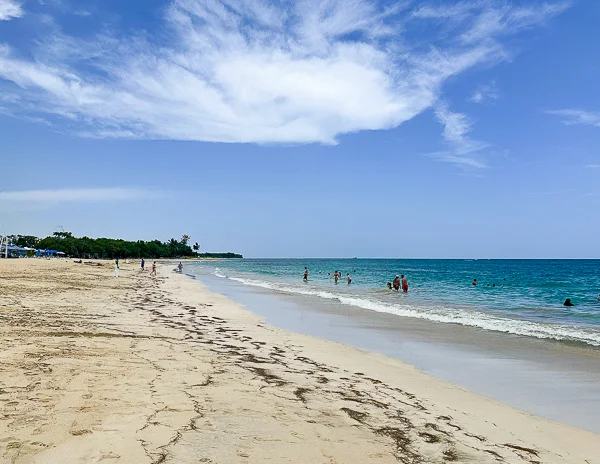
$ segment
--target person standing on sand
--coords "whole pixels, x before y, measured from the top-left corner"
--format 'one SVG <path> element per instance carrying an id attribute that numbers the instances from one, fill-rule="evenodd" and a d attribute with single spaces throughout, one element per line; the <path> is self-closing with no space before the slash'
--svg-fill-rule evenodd
<path id="1" fill-rule="evenodd" d="M 119 260 L 117 257 L 115 260 L 114 275 L 114 277 L 119 277 Z"/>
<path id="2" fill-rule="evenodd" d="M 152 269 L 150 275 L 152 276 L 156 276 L 156 261 L 154 261 L 152 265 Z"/>
<path id="3" fill-rule="evenodd" d="M 408 283 L 406 277 L 403 275 L 401 275 L 401 279 L 402 289 L 404 293 L 408 293 Z"/>
<path id="4" fill-rule="evenodd" d="M 181 261 L 178 266 L 178 269 L 179 273 L 182 273 L 183 269 L 183 265 Z"/>
<path id="5" fill-rule="evenodd" d="M 392 284 L 393 288 L 395 291 L 399 291 L 400 285 L 400 280 L 399 275 L 396 275 L 394 279 Z"/>
<path id="6" fill-rule="evenodd" d="M 144 271 L 145 263 L 145 261 L 143 257 L 141 260 L 141 270 Z"/>
<path id="7" fill-rule="evenodd" d="M 304 281 L 308 281 L 308 275 L 309 273 L 307 268 L 306 266 L 304 270 L 303 279 Z"/>

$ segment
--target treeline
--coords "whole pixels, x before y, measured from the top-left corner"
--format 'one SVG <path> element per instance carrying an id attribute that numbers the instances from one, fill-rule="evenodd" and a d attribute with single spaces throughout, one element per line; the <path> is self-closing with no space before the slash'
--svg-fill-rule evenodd
<path id="1" fill-rule="evenodd" d="M 231 253 L 197 253 L 200 247 L 197 242 L 192 246 L 187 245 L 191 237 L 184 235 L 179 241 L 173 238 L 166 242 L 162 242 L 158 240 L 148 241 L 129 241 L 118 239 L 103 238 L 75 237 L 69 232 L 54 232 L 53 235 L 42 239 L 32 236 L 15 235 L 9 237 L 9 243 L 19 246 L 48 250 L 55 250 L 63 252 L 69 257 L 89 259 L 140 258 L 152 259 L 165 258 L 193 258 L 197 257 L 218 258 L 243 258 L 242 255 Z"/>
<path id="2" fill-rule="evenodd" d="M 199 258 L 243 258 L 243 256 L 242 255 L 229 252 L 225 253 L 198 253 L 196 256 Z"/>

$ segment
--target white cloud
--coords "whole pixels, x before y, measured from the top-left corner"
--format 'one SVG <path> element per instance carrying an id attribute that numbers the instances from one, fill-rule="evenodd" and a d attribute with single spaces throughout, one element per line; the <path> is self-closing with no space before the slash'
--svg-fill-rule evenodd
<path id="1" fill-rule="evenodd" d="M 16 18 L 21 18 L 24 14 L 20 4 L 14 0 L 0 0 L 0 21 L 7 21 Z"/>
<path id="2" fill-rule="evenodd" d="M 586 165 L 586 168 L 593 169 L 600 169 L 600 164 L 590 164 Z"/>
<path id="3" fill-rule="evenodd" d="M 561 116 L 563 117 L 563 124 L 568 125 L 589 125 L 593 126 L 600 127 L 600 112 L 591 112 L 583 110 L 577 109 L 562 109 L 560 110 L 553 110 L 545 112 L 549 114 Z"/>
<path id="4" fill-rule="evenodd" d="M 479 104 L 483 104 L 495 101 L 499 98 L 499 93 L 497 89 L 495 81 L 492 81 L 491 83 L 479 85 L 473 94 L 469 99 L 469 101 Z"/>
<path id="5" fill-rule="evenodd" d="M 12 191 L 0 191 L 0 203 L 6 203 L 11 204 L 18 203 L 37 204 L 60 203 L 81 203 L 108 202 L 129 201 L 160 198 L 165 195 L 163 193 L 136 188 L 88 188 L 84 189 L 66 189 L 44 190 Z"/>
<path id="6" fill-rule="evenodd" d="M 44 112 L 61 117 L 53 122 L 61 129 L 88 136 L 263 143 L 336 143 L 338 135 L 364 130 L 394 128 L 436 104 L 444 81 L 478 64 L 498 62 L 508 56 L 498 38 L 544 22 L 567 7 L 565 3 L 541 3 L 538 8 L 523 8 L 490 1 L 452 3 L 461 12 L 460 18 L 445 16 L 435 2 L 423 2 L 414 10 L 411 2 L 400 2 L 390 9 L 374 0 L 304 0 L 276 5 L 262 0 L 173 0 L 167 10 L 164 30 L 152 31 L 152 39 L 141 33 L 130 37 L 103 34 L 92 41 L 64 35 L 56 30 L 41 40 L 32 60 L 12 48 L 0 45 L 0 93 L 15 95 L 20 103 L 0 102 L 0 109 L 40 117 Z M 448 28 L 428 27 L 428 37 L 419 36 L 423 21 L 448 22 Z"/>
<path id="7" fill-rule="evenodd" d="M 441 152 L 431 155 L 436 159 L 454 164 L 464 168 L 483 168 L 487 166 L 478 153 L 489 147 L 489 144 L 472 139 L 468 134 L 472 129 L 472 123 L 466 115 L 450 111 L 448 107 L 444 102 L 440 102 L 435 109 L 435 115 L 438 120 L 444 127 L 443 136 L 452 149 L 452 152 Z"/>

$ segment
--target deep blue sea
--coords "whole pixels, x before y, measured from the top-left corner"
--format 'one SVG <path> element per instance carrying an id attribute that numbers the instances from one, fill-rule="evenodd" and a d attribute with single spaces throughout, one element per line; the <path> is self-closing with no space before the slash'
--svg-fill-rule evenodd
<path id="1" fill-rule="evenodd" d="M 218 277 L 233 279 L 244 284 L 291 294 L 314 296 L 367 310 L 389 313 L 402 317 L 413 317 L 444 323 L 454 323 L 503 332 L 543 338 L 581 342 L 600 347 L 600 260 L 409 260 L 387 259 L 245 259 L 241 260 L 224 260 L 197 264 Z M 386 283 L 392 281 L 396 274 L 405 274 L 409 283 L 409 294 L 396 293 L 387 289 Z M 339 270 L 344 277 L 336 285 L 332 277 L 335 270 Z M 303 282 L 302 276 L 305 265 L 309 270 L 309 282 Z M 575 306 L 566 308 L 562 303 L 569 297 Z M 346 273 L 352 276 L 352 285 L 346 283 Z M 475 287 L 470 285 L 475 277 L 479 284 Z"/>

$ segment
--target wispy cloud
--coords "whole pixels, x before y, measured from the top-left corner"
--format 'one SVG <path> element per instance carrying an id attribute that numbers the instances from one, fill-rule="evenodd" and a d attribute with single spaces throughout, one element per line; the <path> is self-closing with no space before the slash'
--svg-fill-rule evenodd
<path id="1" fill-rule="evenodd" d="M 504 1 L 445 2 L 442 9 L 437 1 L 398 2 L 391 9 L 384 0 L 299 0 L 295 2 L 268 2 L 264 0 L 172 0 L 164 16 L 164 30 L 123 36 L 121 31 L 103 32 L 93 40 L 66 35 L 56 28 L 38 39 L 38 48 L 32 51 L 0 46 L 0 94 L 16 96 L 18 103 L 0 102 L 5 110 L 37 117 L 51 113 L 56 128 L 90 136 L 262 143 L 336 143 L 339 135 L 364 130 L 388 129 L 399 125 L 437 104 L 444 81 L 480 63 L 498 63 L 509 56 L 501 41 L 506 36 L 543 23 L 567 8 L 568 2 L 539 3 L 524 8 Z"/>
<path id="2" fill-rule="evenodd" d="M 563 117 L 563 124 L 568 125 L 588 125 L 600 127 L 600 112 L 593 112 L 577 109 L 562 109 L 560 110 L 554 110 L 546 111 L 547 114 L 557 115 Z"/>
<path id="3" fill-rule="evenodd" d="M 441 151 L 439 152 L 429 153 L 425 155 L 438 161 L 454 164 L 456 166 L 464 169 L 469 171 L 488 167 L 485 162 L 474 157 L 465 156 L 461 156 L 457 155 L 450 151 Z"/>
<path id="4" fill-rule="evenodd" d="M 539 195 L 546 196 L 563 195 L 577 192 L 581 192 L 581 189 L 563 189 L 561 190 L 555 190 L 536 192 L 529 192 L 528 195 Z"/>
<path id="5" fill-rule="evenodd" d="M 495 81 L 493 81 L 487 84 L 483 84 L 478 86 L 469 100 L 474 103 L 481 104 L 490 103 L 496 101 L 499 97 L 499 93 Z"/>
<path id="6" fill-rule="evenodd" d="M 0 0 L 0 21 L 7 21 L 16 18 L 22 17 L 24 13 L 20 3 L 14 0 Z"/>
<path id="7" fill-rule="evenodd" d="M 109 202 L 130 201 L 161 198 L 166 195 L 164 193 L 136 188 L 87 188 L 85 189 L 65 189 L 43 190 L 13 191 L 0 191 L 0 203 L 40 204 L 59 203 L 82 203 Z"/>
<path id="8" fill-rule="evenodd" d="M 488 166 L 477 153 L 490 146 L 486 142 L 478 141 L 473 139 L 468 135 L 472 128 L 472 124 L 468 117 L 464 114 L 450 111 L 446 103 L 440 102 L 435 109 L 435 115 L 438 120 L 444 127 L 443 136 L 453 151 L 436 153 L 432 155 L 439 160 L 451 163 L 466 168 L 483 168 Z"/>
<path id="9" fill-rule="evenodd" d="M 600 169 L 600 164 L 590 164 L 586 165 L 586 168 L 593 169 Z"/>

